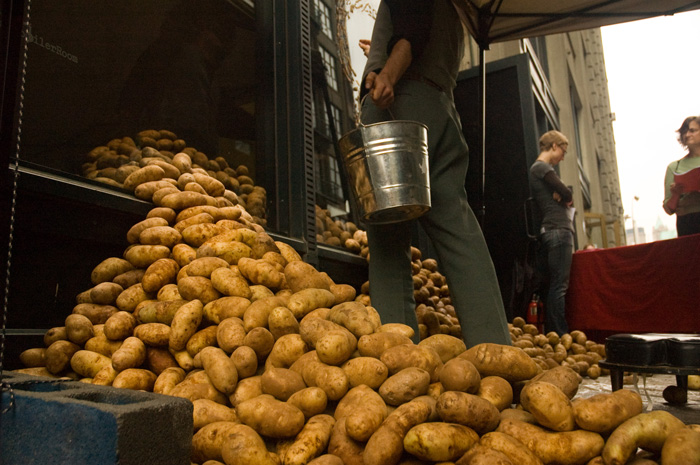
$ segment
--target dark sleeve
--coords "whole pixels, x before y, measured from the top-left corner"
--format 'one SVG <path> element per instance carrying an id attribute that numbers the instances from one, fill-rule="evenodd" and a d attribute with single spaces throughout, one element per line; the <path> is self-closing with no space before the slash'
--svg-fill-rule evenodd
<path id="1" fill-rule="evenodd" d="M 555 171 L 548 171 L 543 178 L 543 181 L 556 192 L 561 196 L 563 203 L 569 203 L 573 198 L 571 190 L 565 185 L 561 181 L 557 175 Z"/>
<path id="2" fill-rule="evenodd" d="M 387 45 L 387 54 L 390 55 L 395 44 L 402 38 L 407 40 L 411 45 L 412 58 L 415 59 L 421 56 L 430 37 L 430 30 L 432 26 L 434 6 L 434 0 L 385 0 L 391 14 L 393 29 L 393 35 Z"/>

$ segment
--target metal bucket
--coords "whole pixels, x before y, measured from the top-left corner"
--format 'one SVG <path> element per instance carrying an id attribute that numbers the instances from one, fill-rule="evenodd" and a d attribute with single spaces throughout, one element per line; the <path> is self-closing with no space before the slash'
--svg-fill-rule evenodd
<path id="1" fill-rule="evenodd" d="M 361 216 L 364 221 L 371 224 L 385 224 L 403 221 L 419 217 L 430 209 L 430 191 L 427 128 L 424 124 L 413 121 L 394 120 L 367 125 L 362 125 L 343 136 L 338 143 L 346 169 L 348 180 Z"/>

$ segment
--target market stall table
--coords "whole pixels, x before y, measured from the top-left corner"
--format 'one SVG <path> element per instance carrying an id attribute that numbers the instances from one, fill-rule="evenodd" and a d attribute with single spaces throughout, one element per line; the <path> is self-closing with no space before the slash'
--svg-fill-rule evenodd
<path id="1" fill-rule="evenodd" d="M 570 328 L 584 331 L 588 336 L 600 341 L 613 333 L 700 333 L 700 234 L 667 240 L 630 246 L 576 252 L 573 257 L 570 284 L 567 296 L 567 319 Z"/>

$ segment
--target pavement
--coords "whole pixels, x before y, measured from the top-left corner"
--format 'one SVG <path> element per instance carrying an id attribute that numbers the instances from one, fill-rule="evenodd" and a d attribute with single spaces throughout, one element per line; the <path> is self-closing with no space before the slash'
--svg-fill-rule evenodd
<path id="1" fill-rule="evenodd" d="M 641 396 L 644 403 L 645 411 L 658 410 L 666 410 L 687 424 L 700 424 L 700 390 L 688 390 L 687 402 L 683 404 L 672 404 L 666 401 L 663 396 L 663 390 L 669 386 L 676 386 L 676 375 L 656 374 L 638 374 L 625 376 L 624 388 L 637 391 Z M 595 380 L 584 378 L 575 397 L 589 397 L 596 394 L 613 392 L 610 376 L 602 376 Z"/>

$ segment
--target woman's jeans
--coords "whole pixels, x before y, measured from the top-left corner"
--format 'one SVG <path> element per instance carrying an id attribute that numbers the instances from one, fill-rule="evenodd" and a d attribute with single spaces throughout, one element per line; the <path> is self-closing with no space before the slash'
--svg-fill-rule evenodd
<path id="1" fill-rule="evenodd" d="M 560 335 L 568 332 L 565 310 L 566 304 L 565 300 L 568 287 L 574 246 L 573 242 L 574 238 L 573 232 L 567 229 L 554 229 L 541 234 L 540 239 L 543 250 L 542 251 L 545 256 L 549 280 L 549 287 L 546 300 L 545 315 L 545 333 L 553 331 Z"/>

